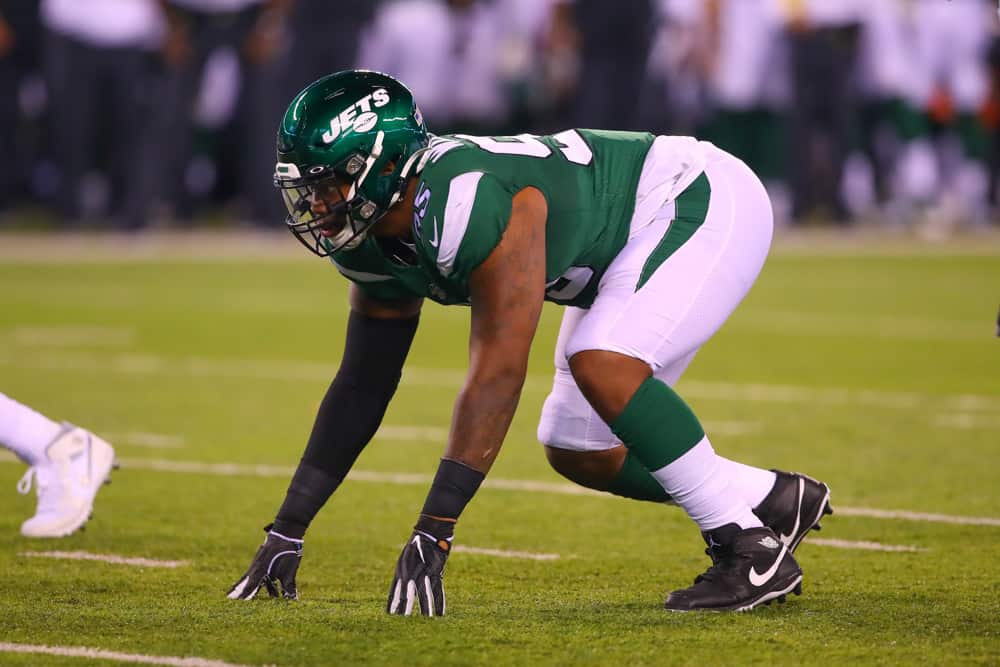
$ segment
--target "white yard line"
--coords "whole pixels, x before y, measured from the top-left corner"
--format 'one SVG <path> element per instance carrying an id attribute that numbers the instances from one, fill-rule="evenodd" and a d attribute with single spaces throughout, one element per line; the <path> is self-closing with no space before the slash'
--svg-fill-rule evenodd
<path id="1" fill-rule="evenodd" d="M 678 390 L 686 396 L 711 400 L 725 400 L 833 406 L 850 406 L 912 409 L 928 406 L 950 410 L 982 410 L 1000 412 L 1000 396 L 992 395 L 962 394 L 938 395 L 922 393 L 861 389 L 824 388 L 804 386 L 754 383 L 738 383 L 689 380 L 682 380 Z"/>
<path id="2" fill-rule="evenodd" d="M 0 652 L 27 654 L 37 654 L 67 657 L 76 657 L 94 660 L 104 660 L 131 663 L 158 665 L 165 665 L 171 667 L 249 667 L 244 665 L 217 660 L 195 657 L 180 657 L 148 655 L 115 651 L 86 647 L 54 646 L 0 642 Z"/>
<path id="3" fill-rule="evenodd" d="M 138 233 L 128 232 L 5 231 L 0 236 L 0 258 L 6 262 L 22 264 L 62 262 L 83 263 L 106 262 L 146 262 L 150 260 L 199 260 L 215 262 L 229 260 L 307 261 L 300 246 L 283 230 L 216 229 L 197 228 L 190 230 L 144 230 Z M 948 258 L 955 255 L 970 256 L 994 256 L 1000 253 L 1000 232 L 990 229 L 968 233 L 958 232 L 946 240 L 929 241 L 910 234 L 902 235 L 873 227 L 853 230 L 849 235 L 838 229 L 781 229 L 776 232 L 772 250 L 776 256 L 837 257 L 842 256 Z"/>
<path id="4" fill-rule="evenodd" d="M 799 311 L 781 311 L 757 309 L 739 314 L 729 326 L 761 332 L 769 332 L 785 335 L 792 334 L 829 336 L 833 331 L 838 336 L 862 336 L 869 339 L 892 339 L 946 341 L 964 341 L 987 340 L 994 336 L 995 328 L 985 316 L 981 321 L 933 319 L 881 316 L 867 318 L 853 317 L 842 314 Z"/>
<path id="5" fill-rule="evenodd" d="M 24 557 L 75 560 L 96 561 L 113 564 L 137 567 L 166 568 L 170 569 L 182 567 L 189 565 L 189 561 L 179 560 L 161 560 L 138 557 L 127 557 L 111 554 L 100 554 L 83 551 L 26 551 L 19 554 Z"/>
<path id="6" fill-rule="evenodd" d="M 404 441 L 435 442 L 444 443 L 448 436 L 448 428 L 429 426 L 400 426 L 384 425 L 379 427 L 375 437 L 387 440 Z"/>
<path id="7" fill-rule="evenodd" d="M 180 560 L 162 560 L 137 557 L 127 557 L 111 554 L 100 554 L 83 551 L 25 551 L 18 554 L 23 557 L 34 558 L 47 558 L 63 560 L 73 560 L 94 561 L 129 566 L 173 569 L 190 565 L 190 561 Z M 560 559 L 560 554 L 538 553 L 475 547 L 466 545 L 456 545 L 454 551 L 474 554 L 510 558 L 546 561 Z"/>
<path id="8" fill-rule="evenodd" d="M 122 354 L 101 355 L 82 353 L 54 353 L 49 349 L 34 355 L 28 348 L 0 353 L 0 365 L 36 370 L 97 372 L 124 375 L 141 375 L 251 379 L 287 381 L 330 380 L 337 369 L 333 364 L 327 367 L 312 362 L 284 360 L 219 359 L 191 357 L 170 358 L 156 355 Z M 832 388 L 792 385 L 714 381 L 682 380 L 678 388 L 684 396 L 697 399 L 760 402 L 817 406 L 878 407 L 901 409 L 933 408 L 938 412 L 960 412 L 979 411 L 1000 414 L 1000 396 L 985 394 L 940 394 L 878 390 Z M 401 384 L 407 386 L 458 389 L 465 380 L 464 370 L 409 367 L 404 370 Z M 525 384 L 526 391 L 542 393 L 550 391 L 551 376 L 536 374 L 528 377 Z"/>
<path id="9" fill-rule="evenodd" d="M 432 426 L 404 425 L 400 426 L 384 425 L 378 429 L 375 438 L 390 441 L 404 441 L 445 443 L 448 435 L 448 428 Z M 101 436 L 113 444 L 121 443 L 139 447 L 158 449 L 173 449 L 183 447 L 185 443 L 185 438 L 176 435 L 142 432 L 106 433 L 102 432 Z M 740 422 L 734 423 L 731 430 L 736 433 L 749 431 L 753 423 Z M 737 430 L 742 426 L 743 430 Z"/>
<path id="10" fill-rule="evenodd" d="M 107 433 L 101 432 L 102 437 L 113 445 L 123 444 L 146 448 L 159 449 L 174 449 L 184 447 L 185 439 L 180 436 L 165 434 L 138 432 L 117 433 L 111 432 Z"/>
<path id="11" fill-rule="evenodd" d="M 812 229 L 786 228 L 776 231 L 772 248 L 775 255 L 802 257 L 917 257 L 930 260 L 937 258 L 948 259 L 951 255 L 974 256 L 996 256 L 1000 250 L 1000 231 L 989 229 L 966 232 L 959 231 L 944 240 L 931 240 L 909 233 L 902 235 L 876 225 L 846 233 L 839 229 L 822 228 Z"/>
<path id="12" fill-rule="evenodd" d="M 126 469 L 139 469 L 166 472 L 230 476 L 289 478 L 295 471 L 295 467 L 264 464 L 214 463 L 159 459 L 119 458 L 118 462 Z M 961 525 L 1000 526 L 1000 518 L 952 515 L 836 505 L 836 515 Z M 610 498 L 614 496 L 575 485 L 566 483 L 496 478 L 486 478 L 484 486 L 495 489 Z M 348 474 L 348 479 L 359 482 L 408 485 L 429 485 L 433 479 L 430 475 L 411 473 L 394 473 L 354 470 Z M 15 456 L 0 451 L 0 462 L 19 463 Z"/>
<path id="13" fill-rule="evenodd" d="M 188 565 L 188 561 L 157 560 L 142 558 L 129 558 L 107 554 L 94 554 L 82 551 L 66 552 L 55 551 L 47 552 L 29 552 L 20 552 L 22 557 L 39 557 L 60 559 L 96 561 L 140 567 L 176 568 Z M 853 549 L 892 552 L 915 552 L 926 551 L 926 549 L 908 545 L 890 545 L 867 541 L 855 541 L 810 537 L 807 542 L 814 545 L 846 549 Z M 541 553 L 478 547 L 459 544 L 452 547 L 455 552 L 494 557 L 543 561 L 559 560 L 562 556 L 552 553 Z"/>
<path id="14" fill-rule="evenodd" d="M 876 542 L 864 541 L 852 541 L 836 539 L 818 538 L 810 537 L 804 543 L 809 544 L 844 549 L 849 549 L 866 550 L 888 552 L 920 552 L 927 551 L 927 549 L 919 547 L 907 545 L 889 545 Z"/>
<path id="15" fill-rule="evenodd" d="M 141 469 L 165 472 L 186 473 L 225 476 L 240 476 L 290 478 L 295 471 L 294 467 L 263 464 L 213 463 L 157 459 L 119 458 L 118 462 L 126 469 Z M 527 480 L 515 480 L 499 478 L 489 478 L 484 481 L 484 486 L 495 489 L 577 495 L 605 496 L 606 494 L 572 484 L 555 483 Z M 361 482 L 382 483 L 405 485 L 429 485 L 432 481 L 432 476 L 418 473 L 391 473 L 357 470 L 352 470 L 348 476 L 349 480 Z M 10 456 L 11 461 L 17 460 Z"/>
<path id="16" fill-rule="evenodd" d="M 982 415 L 967 413 L 954 413 L 952 414 L 943 414 L 936 417 L 933 422 L 934 426 L 941 428 L 951 428 L 965 430 L 996 430 L 1000 429 L 1000 415 Z"/>
<path id="17" fill-rule="evenodd" d="M 713 437 L 718 436 L 738 436 L 759 431 L 763 425 L 759 422 L 730 420 L 726 421 L 713 420 L 702 423 L 704 430 Z"/>
<path id="18" fill-rule="evenodd" d="M 253 476 L 288 478 L 295 472 L 292 466 L 282 466 L 227 463 L 209 463 L 127 458 L 119 460 L 124 467 L 172 472 L 182 472 L 229 476 Z M 1000 518 L 951 515 L 871 508 L 839 506 L 834 507 L 838 515 L 965 525 L 1000 526 Z M 498 478 L 487 478 L 483 485 L 493 489 L 604 497 L 610 499 L 611 495 L 582 487 L 574 484 Z M 354 470 L 347 477 L 353 481 L 410 485 L 427 485 L 433 480 L 430 475 L 403 473 L 387 473 L 370 471 Z"/>
<path id="19" fill-rule="evenodd" d="M 188 473 L 227 476 L 243 476 L 289 478 L 295 471 L 295 467 L 260 464 L 210 463 L 153 459 L 118 458 L 118 462 L 126 469 L 142 469 L 166 472 Z M 571 484 L 497 478 L 487 478 L 483 483 L 486 487 L 503 490 L 553 493 L 567 495 L 582 495 L 603 496 L 607 494 Z M 352 470 L 348 475 L 349 480 L 361 482 L 382 483 L 405 485 L 429 485 L 432 481 L 432 475 L 413 473 L 391 473 L 357 470 Z"/>
<path id="20" fill-rule="evenodd" d="M 977 517 L 915 512 L 900 510 L 885 510 L 873 508 L 835 506 L 836 515 L 863 517 L 880 519 L 903 520 L 964 525 L 1000 526 L 1000 518 L 986 517 Z"/>
<path id="21" fill-rule="evenodd" d="M 15 326 L 6 333 L 10 343 L 27 346 L 57 347 L 64 346 L 121 346 L 130 345 L 135 337 L 135 330 L 128 328 L 69 324 L 56 326 Z"/>
<path id="22" fill-rule="evenodd" d="M 145 230 L 139 233 L 101 232 L 58 232 L 57 236 L 44 232 L 6 232 L 0 235 L 0 257 L 5 263 L 18 264 L 69 262 L 76 264 L 146 262 L 150 260 L 214 262 L 239 260 L 274 261 L 303 260 L 301 247 L 290 240 L 286 232 L 248 229 L 230 230 L 195 229 L 182 231 L 174 230 Z"/>
<path id="23" fill-rule="evenodd" d="M 123 457 L 117 457 L 117 462 L 127 469 L 140 469 L 164 472 L 202 474 L 221 476 L 228 476 L 275 477 L 279 478 L 291 476 L 296 469 L 292 466 L 284 466 L 264 464 L 216 463 L 171 460 L 163 459 L 143 459 Z M 400 480 L 388 479 L 382 481 L 389 483 L 408 483 Z M 360 481 L 375 481 L 364 479 L 363 474 Z M 429 481 L 431 477 L 419 476 Z M 400 474 L 400 479 L 407 476 Z"/>
<path id="24" fill-rule="evenodd" d="M 535 560 L 542 561 L 549 561 L 561 559 L 559 554 L 543 553 L 537 553 L 476 547 L 458 544 L 454 546 L 452 550 L 456 552 L 506 558 Z"/>

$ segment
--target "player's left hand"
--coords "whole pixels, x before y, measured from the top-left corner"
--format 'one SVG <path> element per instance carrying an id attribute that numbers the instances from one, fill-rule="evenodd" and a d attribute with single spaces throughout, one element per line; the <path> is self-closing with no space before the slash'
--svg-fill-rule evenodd
<path id="1" fill-rule="evenodd" d="M 427 533 L 420 531 L 414 531 L 399 557 L 387 602 L 387 613 L 399 615 L 411 615 L 415 605 L 419 606 L 421 614 L 427 616 L 442 616 L 445 612 L 445 597 L 442 580 L 444 567 L 451 548 L 450 542 L 443 539 L 439 540 Z"/>

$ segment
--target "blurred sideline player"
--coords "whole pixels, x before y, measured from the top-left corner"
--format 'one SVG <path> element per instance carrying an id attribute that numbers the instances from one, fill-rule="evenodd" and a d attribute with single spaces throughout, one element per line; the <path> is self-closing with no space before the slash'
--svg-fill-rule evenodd
<path id="1" fill-rule="evenodd" d="M 904 16 L 908 65 L 904 76 L 899 79 L 900 96 L 906 115 L 901 135 L 905 142 L 900 155 L 895 187 L 902 201 L 911 208 L 928 208 L 930 227 L 923 231 L 936 235 L 959 223 L 982 224 L 987 218 L 988 170 L 987 166 L 989 141 L 978 115 L 988 101 L 990 86 L 986 57 L 997 4 L 974 0 L 914 0 L 906 5 Z M 957 139 L 958 150 L 943 150 L 933 133 L 932 120 Z"/>
<path id="2" fill-rule="evenodd" d="M 667 610 L 747 610 L 800 591 L 802 573 L 791 552 L 828 509 L 829 487 L 802 475 L 761 470 L 718 456 L 695 415 L 671 387 L 752 286 L 768 254 L 773 224 L 770 204 L 761 182 L 745 164 L 709 143 L 689 137 L 654 136 L 646 133 L 569 130 L 550 136 L 429 136 L 409 90 L 387 74 L 348 70 L 322 78 L 295 96 L 279 126 L 275 178 L 289 211 L 286 223 L 299 240 L 353 281 L 345 351 L 338 374 L 321 404 L 307 448 L 276 518 L 248 571 L 229 591 L 230 598 L 253 598 L 261 586 L 292 599 L 305 530 L 375 433 L 397 385 L 425 296 L 441 304 L 471 306 L 470 369 L 455 406 L 448 444 L 418 521 L 398 561 L 387 604 L 389 613 L 439 615 L 446 610 L 441 578 L 457 520 L 496 458 L 521 395 L 530 348 L 544 300 L 567 305 L 556 349 L 554 383 L 537 429 L 551 465 L 563 475 L 583 485 L 642 500 L 672 501 L 684 509 L 701 530 L 713 563 L 691 587 L 669 594 Z"/>
<path id="3" fill-rule="evenodd" d="M 34 410 L 0 393 L 0 443 L 30 466 L 16 487 L 21 494 L 28 494 L 34 481 L 37 488 L 38 504 L 36 514 L 22 524 L 21 531 L 25 537 L 61 537 L 69 535 L 84 526 L 91 514 L 97 491 L 108 478 L 114 461 L 114 450 L 108 443 L 86 430 L 66 422 L 56 423 Z"/>

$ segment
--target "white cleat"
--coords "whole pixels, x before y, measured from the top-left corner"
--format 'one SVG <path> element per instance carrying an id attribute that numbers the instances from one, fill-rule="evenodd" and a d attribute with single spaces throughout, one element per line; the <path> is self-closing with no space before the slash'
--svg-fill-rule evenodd
<path id="1" fill-rule="evenodd" d="M 36 484 L 38 501 L 36 515 L 22 523 L 21 534 L 27 537 L 61 537 L 69 535 L 81 528 L 91 516 L 95 496 L 102 484 L 109 480 L 109 475 L 114 463 L 114 451 L 111 445 L 88 431 L 65 422 L 62 431 L 46 448 L 44 460 L 29 468 L 17 486 L 19 493 L 26 494 L 31 490 L 33 478 Z"/>

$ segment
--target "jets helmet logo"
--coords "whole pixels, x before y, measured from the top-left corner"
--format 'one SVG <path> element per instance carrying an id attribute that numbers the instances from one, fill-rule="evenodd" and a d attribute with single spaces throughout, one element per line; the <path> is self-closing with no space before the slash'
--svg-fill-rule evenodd
<path id="1" fill-rule="evenodd" d="M 343 134 L 353 131 L 366 132 L 374 128 L 378 120 L 378 115 L 373 112 L 373 108 L 381 108 L 390 102 L 390 96 L 384 88 L 379 88 L 346 108 L 339 114 L 330 119 L 330 128 L 322 134 L 323 143 L 330 144 Z"/>

